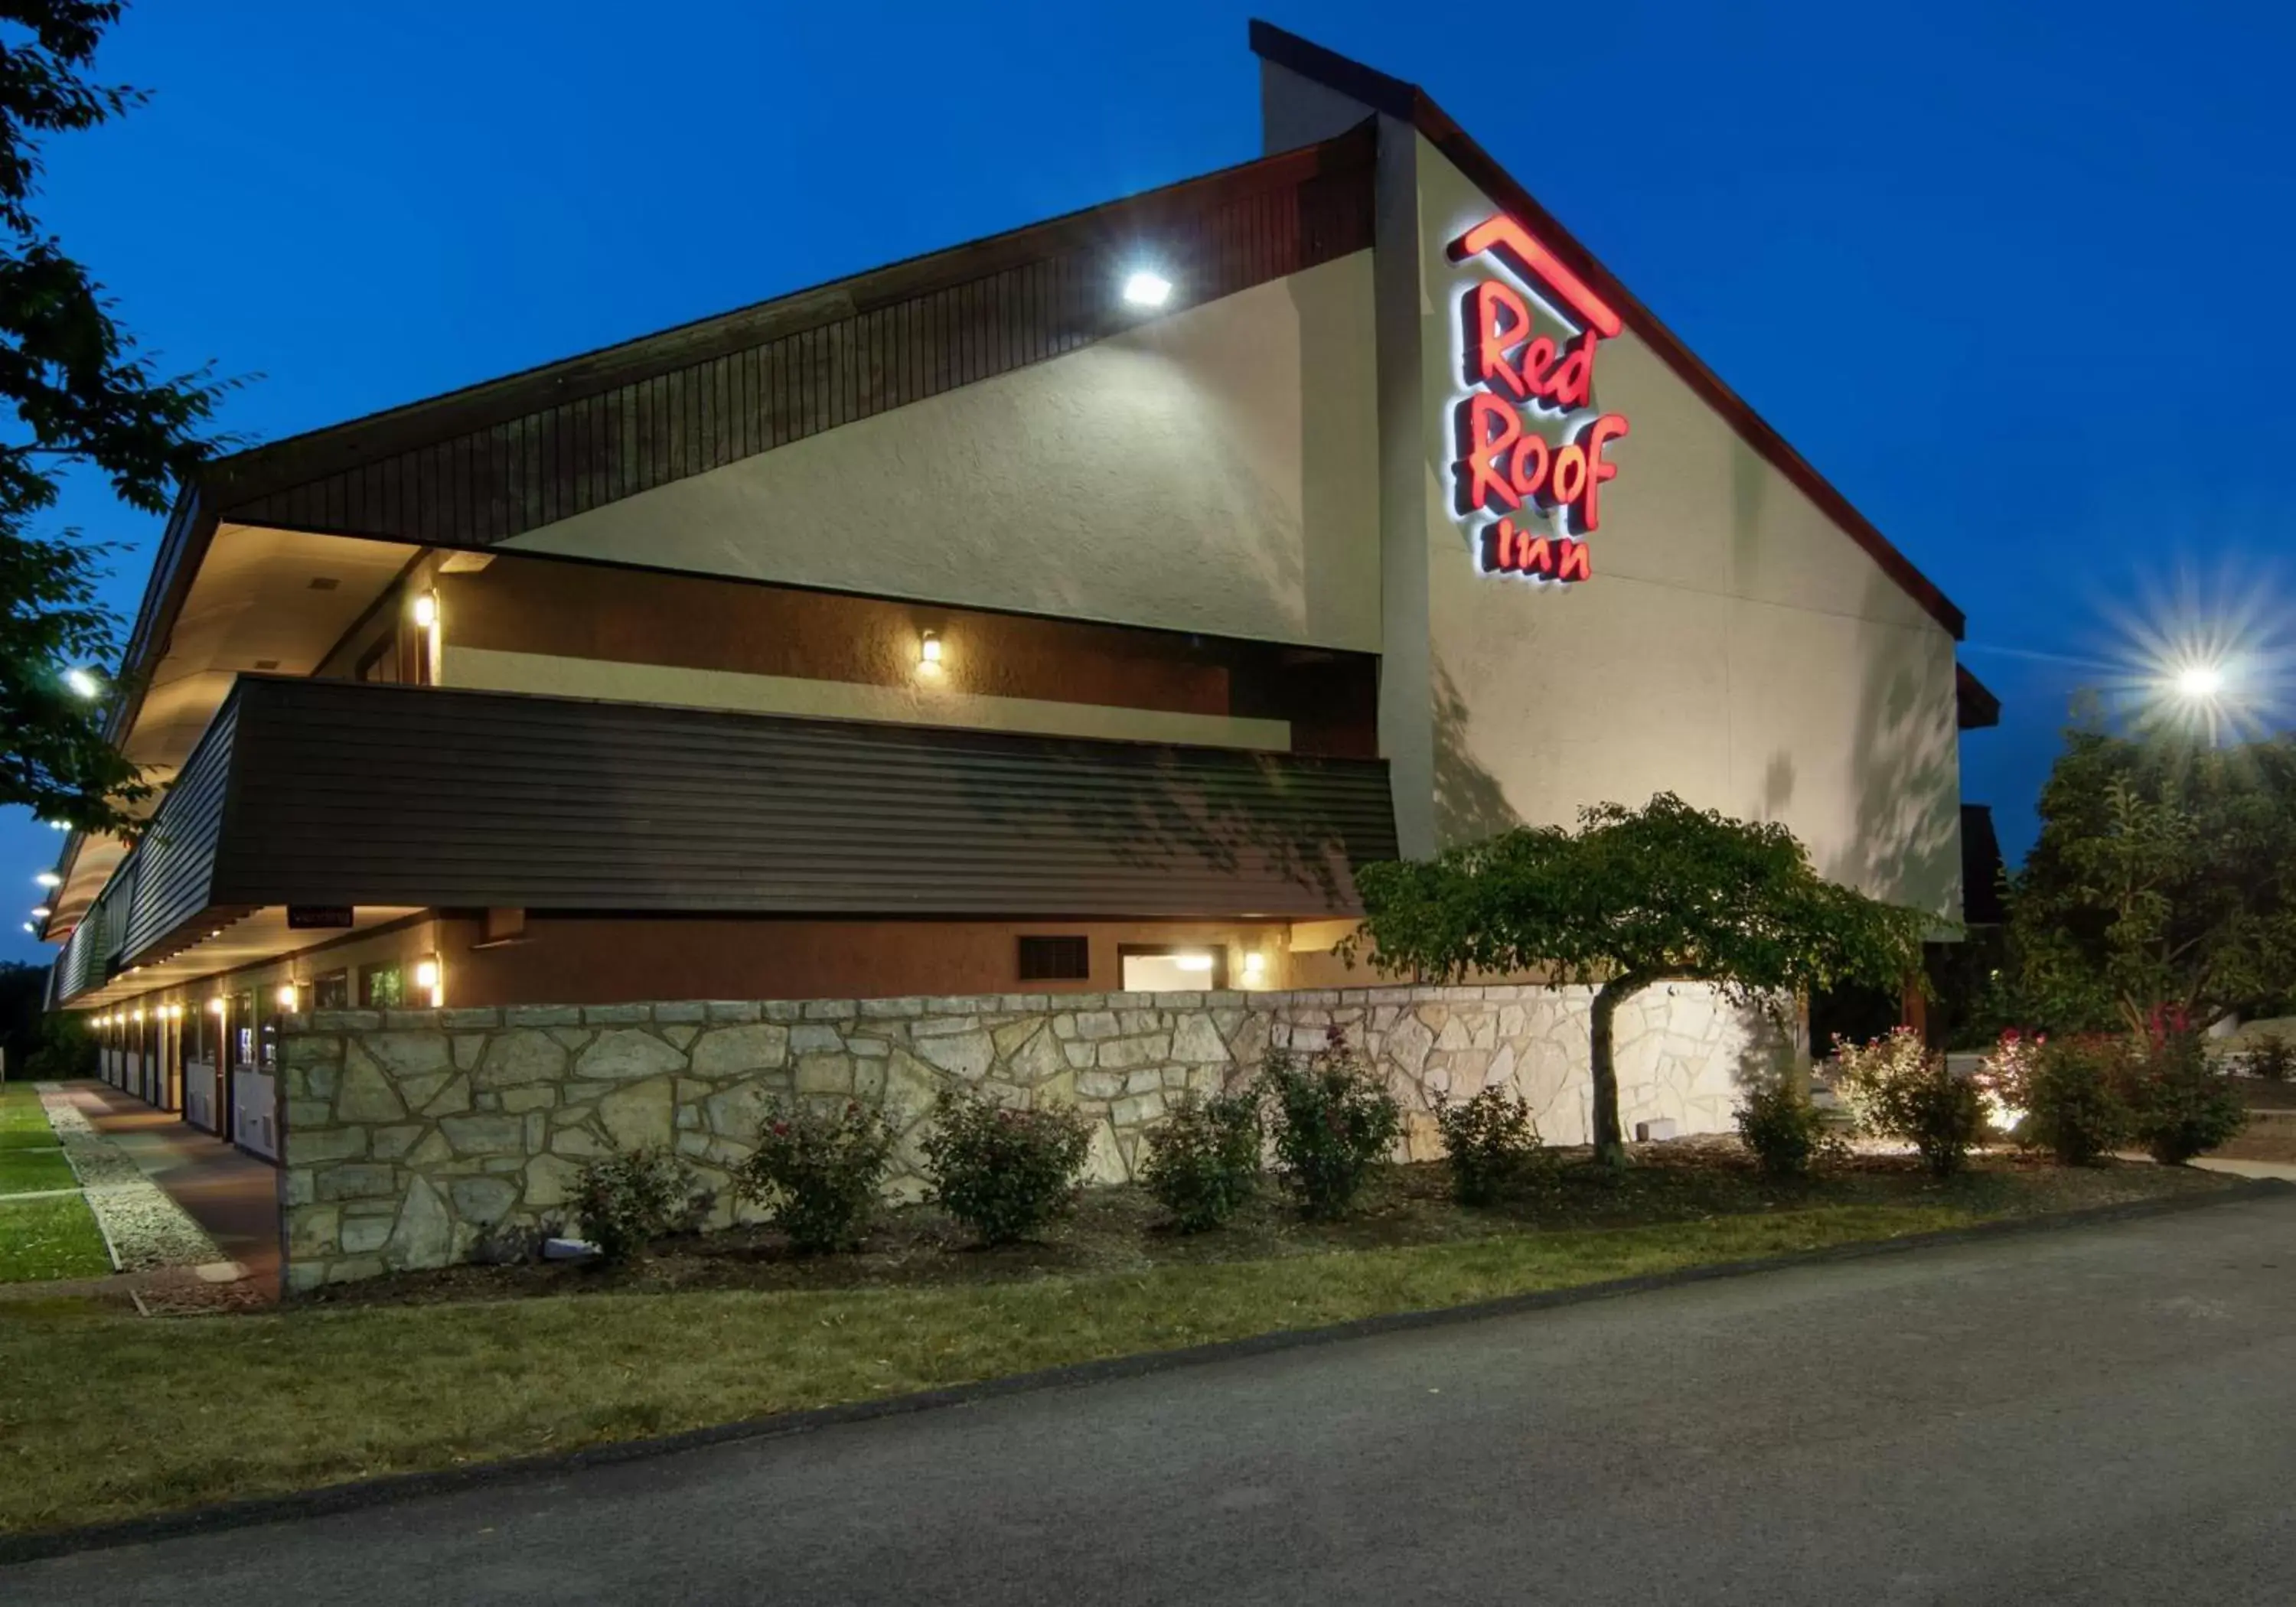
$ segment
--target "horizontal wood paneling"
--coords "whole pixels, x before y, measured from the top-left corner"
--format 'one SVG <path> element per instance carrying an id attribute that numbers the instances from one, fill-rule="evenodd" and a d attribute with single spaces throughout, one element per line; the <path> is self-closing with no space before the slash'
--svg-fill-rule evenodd
<path id="1" fill-rule="evenodd" d="M 876 273 L 280 447 L 218 467 L 234 488 L 222 495 L 226 520 L 476 548 L 853 422 L 1070 352 L 1141 321 L 1116 295 L 1125 266 L 1146 245 L 1173 270 L 1176 312 L 1371 246 L 1373 138 L 1369 127 L 1339 139 Z"/>
<path id="2" fill-rule="evenodd" d="M 1351 864 L 1396 852 L 1384 763 L 950 731 L 360 684 L 246 679 L 240 684 L 236 788 L 217 858 L 214 898 L 228 904 L 342 903 L 645 912 L 887 914 L 1337 915 L 1354 911 Z"/>

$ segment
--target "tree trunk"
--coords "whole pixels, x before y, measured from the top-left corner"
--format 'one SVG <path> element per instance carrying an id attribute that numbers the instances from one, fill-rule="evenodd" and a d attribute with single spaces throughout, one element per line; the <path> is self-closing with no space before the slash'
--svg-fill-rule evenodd
<path id="1" fill-rule="evenodd" d="M 1593 1099 L 1590 1124 L 1595 1161 L 1608 1166 L 1623 1166 L 1627 1160 L 1620 1121 L 1614 1053 L 1615 1011 L 1626 999 L 1646 985 L 1644 978 L 1616 977 L 1598 988 L 1590 1009 Z"/>

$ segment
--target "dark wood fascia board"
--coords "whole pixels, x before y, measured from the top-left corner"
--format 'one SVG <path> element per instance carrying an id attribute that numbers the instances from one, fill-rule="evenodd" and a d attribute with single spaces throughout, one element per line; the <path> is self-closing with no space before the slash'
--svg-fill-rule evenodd
<path id="1" fill-rule="evenodd" d="M 218 505 L 229 509 L 291 487 L 358 467 L 434 441 L 500 425 L 532 414 L 980 278 L 1058 252 L 1099 242 L 1119 244 L 1168 218 L 1215 208 L 1239 198 L 1368 168 L 1375 157 L 1375 130 L 1367 124 L 1334 138 L 890 265 L 244 452 L 211 465 L 209 485 Z"/>
<path id="2" fill-rule="evenodd" d="M 1620 311 L 1622 317 L 1690 388 L 1732 424 L 1741 436 L 1833 520 L 1898 585 L 1958 641 L 1965 635 L 1965 616 L 1869 520 L 1707 365 L 1423 90 L 1256 18 L 1250 24 L 1250 49 L 1262 59 L 1413 127 L 1480 188 L 1535 232 L 1562 260 Z"/>

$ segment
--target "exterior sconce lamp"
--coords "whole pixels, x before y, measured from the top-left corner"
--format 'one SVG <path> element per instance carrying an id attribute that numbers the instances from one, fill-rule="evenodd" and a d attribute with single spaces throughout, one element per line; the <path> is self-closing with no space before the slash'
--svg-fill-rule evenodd
<path id="1" fill-rule="evenodd" d="M 1123 299 L 1128 304 L 1145 308 L 1160 307 L 1167 302 L 1173 288 L 1169 280 L 1151 270 L 1142 269 L 1133 272 L 1125 281 L 1122 291 Z"/>
<path id="2" fill-rule="evenodd" d="M 209 1013 L 218 1017 L 225 1015 L 226 1005 L 225 998 L 219 996 L 210 999 L 208 1006 Z"/>
<path id="3" fill-rule="evenodd" d="M 430 1008 L 439 1008 L 443 1006 L 443 974 L 441 966 L 436 957 L 426 957 L 417 963 L 414 968 L 414 980 L 416 988 L 429 994 L 429 1004 Z"/>
<path id="4" fill-rule="evenodd" d="M 442 651 L 441 610 L 436 592 L 427 591 L 416 594 L 413 599 L 411 615 L 414 624 L 424 634 L 422 646 L 421 683 L 425 685 L 436 685 L 440 678 Z"/>
<path id="5" fill-rule="evenodd" d="M 418 628 L 428 630 L 436 627 L 439 616 L 437 598 L 434 593 L 425 592 L 415 596 L 413 603 L 413 620 Z"/>
<path id="6" fill-rule="evenodd" d="M 1242 957 L 1242 977 L 1247 986 L 1257 986 L 1265 980 L 1267 955 L 1259 950 L 1247 951 Z"/>
<path id="7" fill-rule="evenodd" d="M 277 1003 L 283 1012 L 292 1013 L 297 1007 L 299 996 L 296 986 L 291 982 L 280 986 L 276 991 Z"/>
<path id="8" fill-rule="evenodd" d="M 139 1006 L 133 1010 L 131 1013 L 133 1021 L 139 1024 L 144 1020 L 144 1010 Z"/>
<path id="9" fill-rule="evenodd" d="M 942 663 L 943 643 L 936 631 L 927 631 L 922 634 L 919 647 L 919 667 L 929 672 L 938 672 Z"/>

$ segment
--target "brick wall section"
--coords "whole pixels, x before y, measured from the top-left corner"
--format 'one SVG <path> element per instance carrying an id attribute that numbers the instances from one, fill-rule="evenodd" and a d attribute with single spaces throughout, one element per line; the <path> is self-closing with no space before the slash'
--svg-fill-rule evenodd
<path id="1" fill-rule="evenodd" d="M 935 1094 L 962 1085 L 1016 1105 L 1074 1104 L 1095 1121 L 1090 1177 L 1103 1183 L 1127 1179 L 1168 1101 L 1185 1088 L 1209 1093 L 1249 1078 L 1271 1043 L 1316 1048 L 1333 1024 L 1348 1029 L 1406 1106 L 1408 1156 L 1437 1155 L 1431 1098 L 1509 1084 L 1530 1102 L 1549 1143 L 1586 1141 L 1587 990 L 1529 986 L 698 1003 L 316 1013 L 286 1018 L 281 1041 L 285 1122 L 282 1183 L 289 1290 L 470 1259 L 490 1233 L 557 1220 L 579 1166 L 615 1144 L 673 1144 L 718 1193 L 714 1226 L 734 1219 L 729 1181 L 778 1101 L 809 1095 L 857 1097 L 883 1109 L 899 1134 L 890 1193 L 911 1201 L 924 1193 L 920 1144 Z M 1685 1133 L 1723 1129 L 1748 1067 L 1772 1051 L 1757 1019 L 1726 1007 L 1708 988 L 1652 988 L 1620 1011 L 1618 1043 L 1625 1119 L 1674 1119 Z"/>

